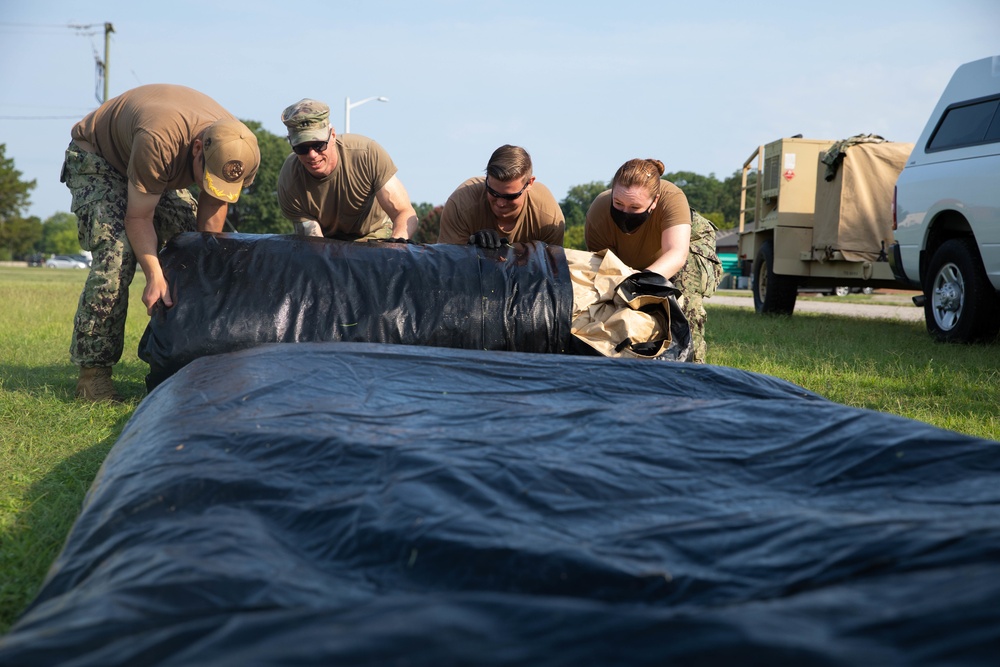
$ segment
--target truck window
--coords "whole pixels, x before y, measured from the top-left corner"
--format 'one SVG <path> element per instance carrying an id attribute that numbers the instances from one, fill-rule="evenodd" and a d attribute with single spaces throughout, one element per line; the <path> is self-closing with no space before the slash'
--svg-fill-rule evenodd
<path id="1" fill-rule="evenodd" d="M 945 113 L 928 146 L 928 152 L 936 151 L 1000 140 L 1000 121 L 997 117 L 997 112 L 1000 105 L 1000 98 L 992 98 L 949 108 Z"/>

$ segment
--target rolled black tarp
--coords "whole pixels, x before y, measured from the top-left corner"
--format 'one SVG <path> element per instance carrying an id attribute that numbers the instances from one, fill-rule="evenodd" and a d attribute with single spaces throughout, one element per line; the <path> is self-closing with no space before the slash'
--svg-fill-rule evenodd
<path id="1" fill-rule="evenodd" d="M 194 358 L 276 342 L 370 342 L 548 353 L 583 352 L 570 333 L 573 292 L 563 248 L 536 242 L 488 250 L 471 246 L 335 241 L 304 236 L 184 233 L 169 242 L 160 257 L 175 305 L 168 309 L 158 305 L 140 343 L 138 355 L 151 366 L 146 385 L 150 389 Z"/>
<path id="2" fill-rule="evenodd" d="M 779 379 L 723 367 L 589 357 L 340 342 L 266 346 L 196 359 L 158 387 L 138 407 L 100 469 L 65 545 L 35 600 L 0 643 L 1 665 L 454 665 L 994 665 L 1000 652 L 1000 444 L 880 413 L 838 405 Z"/>
<path id="3" fill-rule="evenodd" d="M 677 290 L 667 282 L 668 293 L 659 304 L 631 305 L 609 288 L 598 294 L 585 289 L 587 305 L 574 303 L 574 287 L 595 288 L 609 281 L 607 275 L 595 280 L 593 266 L 569 268 L 564 248 L 539 242 L 507 245 L 499 249 L 444 244 L 426 245 L 384 242 L 350 242 L 299 236 L 235 234 L 184 233 L 171 240 L 159 255 L 175 306 L 168 309 L 158 303 L 139 345 L 138 356 L 150 365 L 146 388 L 151 389 L 195 358 L 279 342 L 365 342 L 543 353 L 602 354 L 690 362 L 692 353 L 689 326 L 674 296 Z M 581 339 L 573 335 L 575 323 L 587 321 Z M 632 340 L 627 333 L 645 332 L 646 338 Z M 611 319 L 594 323 L 592 315 Z"/>

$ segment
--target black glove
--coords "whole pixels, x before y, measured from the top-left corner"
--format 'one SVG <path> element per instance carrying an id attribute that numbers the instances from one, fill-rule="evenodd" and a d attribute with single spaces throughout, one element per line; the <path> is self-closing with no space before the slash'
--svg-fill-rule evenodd
<path id="1" fill-rule="evenodd" d="M 664 298 L 671 296 L 677 296 L 681 293 L 671 282 L 659 274 L 648 270 L 644 270 L 635 273 L 624 279 L 616 288 L 627 302 L 638 296 L 650 296 Z"/>
<path id="2" fill-rule="evenodd" d="M 501 247 L 501 245 L 510 243 L 506 237 L 502 238 L 496 230 L 490 229 L 482 229 L 469 236 L 468 244 L 474 245 L 480 247 L 490 249 L 496 249 Z"/>

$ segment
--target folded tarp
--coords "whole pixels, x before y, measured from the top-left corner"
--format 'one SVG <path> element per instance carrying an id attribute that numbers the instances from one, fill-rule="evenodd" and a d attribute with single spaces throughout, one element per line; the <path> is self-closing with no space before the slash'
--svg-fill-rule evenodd
<path id="1" fill-rule="evenodd" d="M 563 248 L 538 242 L 508 246 L 494 250 L 447 244 L 422 245 L 378 242 L 355 243 L 302 236 L 184 233 L 171 240 L 159 255 L 175 306 L 167 309 L 158 304 L 138 348 L 139 357 L 150 365 L 146 386 L 151 389 L 195 358 L 278 342 L 367 342 L 545 353 L 597 354 L 596 350 L 573 336 L 574 289 Z M 672 311 L 674 320 L 646 330 L 658 343 L 654 357 L 682 361 L 690 360 L 690 333 L 683 315 L 671 296 L 672 303 L 658 309 L 662 315 Z M 594 299 L 615 300 L 613 285 Z M 620 298 L 612 310 L 630 309 Z M 637 312 L 636 320 L 649 319 L 648 314 Z M 619 346 L 627 332 L 609 346 Z"/>
<path id="2" fill-rule="evenodd" d="M 60 554 L 37 597 L 0 644 L 2 665 L 476 665 L 993 665 L 1000 654 L 1000 445 L 889 415 L 835 404 L 778 379 L 722 367 L 575 356 L 345 343 L 265 346 L 196 360 L 162 384 L 140 404 L 106 459 Z"/>

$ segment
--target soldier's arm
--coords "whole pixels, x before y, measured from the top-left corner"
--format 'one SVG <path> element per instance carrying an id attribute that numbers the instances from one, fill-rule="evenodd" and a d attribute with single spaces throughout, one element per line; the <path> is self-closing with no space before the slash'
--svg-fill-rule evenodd
<path id="1" fill-rule="evenodd" d="M 543 241 L 551 245 L 557 245 L 561 246 L 564 244 L 565 228 L 565 222 L 560 210 L 557 207 L 558 214 L 554 216 L 552 221 L 543 231 Z"/>
<path id="2" fill-rule="evenodd" d="M 678 224 L 667 228 L 661 232 L 661 254 L 655 261 L 645 268 L 670 279 L 682 268 L 687 259 L 690 245 L 691 224 Z"/>
<path id="3" fill-rule="evenodd" d="M 158 243 L 153 219 L 156 206 L 160 198 L 159 194 L 142 193 L 130 182 L 128 186 L 127 202 L 125 218 L 125 231 L 138 263 L 147 279 L 142 299 L 147 308 L 147 314 L 151 314 L 153 304 L 162 299 L 169 308 L 172 304 L 157 255 Z"/>
<path id="4" fill-rule="evenodd" d="M 410 238 L 416 229 L 418 222 L 416 213 L 409 199 L 408 193 L 398 177 L 393 175 L 381 189 L 376 192 L 376 197 L 382 209 L 386 212 L 393 224 L 392 238 Z"/>
<path id="5" fill-rule="evenodd" d="M 216 232 L 214 233 L 222 232 L 228 211 L 228 203 L 207 194 L 203 189 L 199 194 L 197 214 L 197 227 L 198 231 Z"/>

